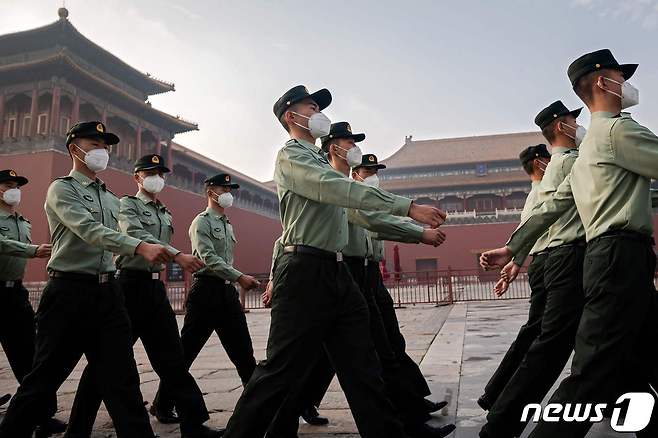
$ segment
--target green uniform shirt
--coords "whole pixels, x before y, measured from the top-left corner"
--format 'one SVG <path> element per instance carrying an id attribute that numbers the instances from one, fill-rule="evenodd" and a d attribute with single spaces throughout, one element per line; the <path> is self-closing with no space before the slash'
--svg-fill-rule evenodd
<path id="1" fill-rule="evenodd" d="M 348 226 L 347 213 L 343 207 L 364 210 L 379 210 L 400 216 L 407 216 L 411 204 L 410 200 L 347 178 L 339 172 L 332 168 L 318 147 L 306 141 L 292 139 L 278 153 L 274 174 L 280 205 L 280 215 L 283 227 L 282 242 L 283 246 L 294 245 L 304 245 L 335 252 L 343 250 L 348 242 Z"/>
<path id="2" fill-rule="evenodd" d="M 373 248 L 368 231 L 377 233 L 380 239 L 389 240 L 402 241 L 412 243 L 419 243 L 422 237 L 423 228 L 402 218 L 378 211 L 365 211 L 350 209 L 348 211 L 348 234 L 349 238 L 347 246 L 343 250 L 343 254 L 347 256 L 373 258 Z"/>
<path id="3" fill-rule="evenodd" d="M 124 196 L 120 201 L 119 226 L 122 233 L 148 243 L 164 245 L 173 256 L 179 253 L 177 249 L 169 245 L 174 231 L 172 223 L 172 216 L 168 209 L 159 200 L 155 202 L 140 190 L 135 196 Z M 133 255 L 125 256 L 118 256 L 116 264 L 119 269 L 128 269 L 152 272 L 161 272 L 164 268 L 164 264 L 151 264 L 140 255 Z"/>
<path id="4" fill-rule="evenodd" d="M 373 250 L 373 254 L 371 260 L 376 262 L 380 262 L 384 260 L 384 242 L 376 237 L 377 235 L 374 233 L 369 233 L 369 237 L 371 241 Z"/>
<path id="5" fill-rule="evenodd" d="M 13 281 L 23 279 L 27 259 L 35 256 L 38 246 L 31 244 L 31 226 L 30 222 L 18 213 L 13 214 L 6 210 L 0 208 L 0 281 Z"/>
<path id="6" fill-rule="evenodd" d="M 550 199 L 538 206 L 522 226 L 515 231 L 507 245 L 516 254 L 525 243 L 546 229 L 575 204 L 584 226 L 587 242 L 609 231 L 620 230 L 634 231 L 651 237 L 653 231 L 650 186 L 650 178 L 658 178 L 658 138 L 651 131 L 635 122 L 627 112 L 618 116 L 605 112 L 594 112 L 592 116 L 590 127 L 579 149 L 579 156 L 575 161 L 571 171 Z"/>
<path id="7" fill-rule="evenodd" d="M 114 271 L 113 253 L 124 255 L 133 255 L 141 240 L 121 234 L 118 230 L 119 199 L 107 189 L 104 183 L 98 179 L 94 181 L 73 169 L 69 176 L 56 179 L 49 187 L 46 198 L 45 209 L 52 238 L 53 250 L 48 266 L 48 270 L 88 274 L 96 274 Z"/>
<path id="8" fill-rule="evenodd" d="M 532 181 L 531 186 L 531 190 L 526 199 L 520 218 L 522 222 L 529 216 L 531 212 L 540 202 L 540 189 L 541 181 Z M 533 255 L 546 249 L 549 242 L 548 237 L 548 231 L 535 240 L 529 249 L 529 253 Z"/>
<path id="9" fill-rule="evenodd" d="M 537 188 L 537 201 L 535 206 L 550 199 L 570 172 L 574 162 L 578 156 L 578 150 L 556 146 L 551 149 L 552 156 L 541 182 Z M 585 239 L 585 231 L 574 203 L 549 229 L 547 233 L 543 234 L 540 240 L 544 239 L 549 243 L 543 248 L 552 248 L 572 242 Z M 514 257 L 517 264 L 522 264 L 528 253 L 527 246 Z M 532 207 L 522 215 L 522 222 L 530 216 Z"/>
<path id="10" fill-rule="evenodd" d="M 243 273 L 233 268 L 234 252 L 236 241 L 232 226 L 225 215 L 220 215 L 210 207 L 195 217 L 189 229 L 189 234 L 192 246 L 193 254 L 202 260 L 207 265 L 196 273 L 200 275 L 212 275 L 232 282 L 237 280 Z"/>

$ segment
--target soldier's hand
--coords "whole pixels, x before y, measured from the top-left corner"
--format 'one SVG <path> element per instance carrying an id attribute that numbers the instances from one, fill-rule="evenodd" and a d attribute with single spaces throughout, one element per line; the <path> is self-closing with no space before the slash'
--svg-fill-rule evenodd
<path id="1" fill-rule="evenodd" d="M 177 263 L 186 271 L 193 273 L 199 270 L 205 266 L 204 262 L 191 254 L 185 254 L 181 252 L 176 257 L 175 255 L 174 261 Z"/>
<path id="2" fill-rule="evenodd" d="M 509 283 L 513 282 L 516 278 L 520 270 L 520 266 L 511 261 L 505 265 L 505 266 L 501 271 L 501 278 L 505 279 Z"/>
<path id="3" fill-rule="evenodd" d="M 259 281 L 258 281 L 253 277 L 249 275 L 243 274 L 237 280 L 240 286 L 245 290 L 250 290 L 256 288 L 261 285 Z"/>
<path id="4" fill-rule="evenodd" d="M 445 222 L 446 216 L 445 212 L 435 207 L 426 205 L 419 205 L 412 202 L 409 211 L 408 216 L 413 219 L 421 223 L 428 225 L 433 228 L 437 228 Z"/>
<path id="5" fill-rule="evenodd" d="M 422 243 L 436 247 L 440 245 L 445 241 L 446 237 L 445 233 L 437 228 L 432 229 L 424 229 L 421 240 Z"/>
<path id="6" fill-rule="evenodd" d="M 271 307 L 272 293 L 273 287 L 273 283 L 270 279 L 267 284 L 264 292 L 261 297 L 263 305 L 267 308 Z"/>
<path id="7" fill-rule="evenodd" d="M 509 282 L 507 282 L 504 278 L 500 278 L 494 287 L 494 290 L 495 294 L 499 297 L 505 294 L 509 287 Z"/>
<path id="8" fill-rule="evenodd" d="M 38 246 L 34 257 L 37 258 L 46 258 L 50 257 L 52 250 L 52 245 L 50 244 L 42 244 Z"/>
<path id="9" fill-rule="evenodd" d="M 482 253 L 480 257 L 480 265 L 486 270 L 491 270 L 502 267 L 512 260 L 513 255 L 510 249 L 506 247 L 496 249 L 492 250 Z"/>
<path id="10" fill-rule="evenodd" d="M 173 257 L 167 250 L 163 245 L 157 244 L 152 244 L 142 241 L 137 247 L 135 253 L 145 258 L 148 262 L 153 263 L 165 263 L 171 261 Z"/>

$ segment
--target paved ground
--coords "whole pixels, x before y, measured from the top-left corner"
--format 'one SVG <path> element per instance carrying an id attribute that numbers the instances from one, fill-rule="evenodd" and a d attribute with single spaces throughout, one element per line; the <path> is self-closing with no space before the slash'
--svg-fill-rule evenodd
<path id="1" fill-rule="evenodd" d="M 435 416 L 434 422 L 438 425 L 456 421 L 458 429 L 452 436 L 460 438 L 475 438 L 485 418 L 475 401 L 527 315 L 527 302 L 523 300 L 473 302 L 444 307 L 420 306 L 399 309 L 398 314 L 411 356 L 420 363 L 433 391 L 432 399 L 449 401 L 449 405 Z M 210 424 L 220 426 L 225 424 L 242 390 L 238 376 L 216 338 L 212 338 L 193 366 L 193 375 L 198 379 L 211 413 Z M 344 396 L 335 380 L 321 407 L 321 412 L 332 420 L 330 427 L 313 427 L 303 424 L 299 433 L 306 438 L 322 438 L 334 436 L 353 438 L 358 436 Z M 247 315 L 258 360 L 263 359 L 269 323 L 269 311 L 253 311 Z M 159 380 L 151 368 L 142 347 L 138 343 L 136 353 L 145 400 L 152 400 Z M 58 417 L 67 419 L 83 365 L 84 359 L 61 388 L 59 394 L 60 411 Z M 15 391 L 16 384 L 3 353 L 0 357 L 0 394 Z M 102 409 L 97 420 L 94 438 L 115 437 L 107 412 Z M 178 437 L 177 428 L 153 422 L 154 430 L 163 437 Z M 592 430 L 587 438 L 606 438 L 620 436 L 608 431 L 609 427 L 602 426 Z"/>

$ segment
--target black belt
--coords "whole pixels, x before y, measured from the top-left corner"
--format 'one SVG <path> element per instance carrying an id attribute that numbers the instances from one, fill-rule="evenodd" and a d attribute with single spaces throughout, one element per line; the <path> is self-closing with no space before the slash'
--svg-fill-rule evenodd
<path id="1" fill-rule="evenodd" d="M 115 271 L 97 274 L 87 274 L 67 272 L 57 271 L 49 271 L 49 277 L 56 279 L 64 279 L 84 281 L 92 282 L 102 284 L 110 282 L 115 279 Z"/>
<path id="2" fill-rule="evenodd" d="M 22 280 L 0 280 L 0 287 L 7 288 L 20 287 L 22 284 Z"/>
<path id="3" fill-rule="evenodd" d="M 567 243 L 554 247 L 549 248 L 545 251 L 550 252 L 559 249 L 573 247 L 587 247 L 587 243 L 584 239 L 581 239 Z"/>
<path id="4" fill-rule="evenodd" d="M 220 281 L 227 285 L 233 283 L 229 280 L 226 280 L 219 277 L 213 275 L 195 274 L 193 275 L 195 279 L 203 280 L 207 280 Z"/>
<path id="5" fill-rule="evenodd" d="M 655 242 L 653 237 L 639 232 L 626 230 L 613 230 L 603 233 L 603 234 L 592 239 L 591 242 L 594 242 L 598 240 L 603 239 L 619 237 L 626 238 L 639 241 L 643 243 L 647 243 L 653 246 Z"/>
<path id="6" fill-rule="evenodd" d="M 358 264 L 362 266 L 368 266 L 369 261 L 368 259 L 364 257 L 352 256 L 343 256 L 343 260 L 348 263 Z"/>
<path id="7" fill-rule="evenodd" d="M 151 272 L 138 270 L 128 269 L 122 269 L 117 272 L 117 278 L 122 279 L 152 280 L 160 280 L 161 272 Z"/>
<path id="8" fill-rule="evenodd" d="M 530 254 L 534 257 L 533 258 L 535 257 L 547 255 L 549 254 L 549 250 L 547 249 L 545 250 L 543 250 L 534 254 Z"/>
<path id="9" fill-rule="evenodd" d="M 316 248 L 314 247 L 303 245 L 293 245 L 289 246 L 285 246 L 283 250 L 284 253 L 301 254 L 306 254 L 328 259 L 334 261 L 340 262 L 343 261 L 343 256 L 342 252 L 333 252 Z"/>

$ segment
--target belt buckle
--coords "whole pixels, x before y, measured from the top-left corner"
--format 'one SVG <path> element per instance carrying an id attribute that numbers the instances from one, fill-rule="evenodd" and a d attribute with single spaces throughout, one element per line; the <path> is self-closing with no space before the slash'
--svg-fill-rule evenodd
<path id="1" fill-rule="evenodd" d="M 160 278 L 160 273 L 158 272 L 155 272 L 151 273 L 151 279 L 154 280 L 159 280 Z"/>
<path id="2" fill-rule="evenodd" d="M 109 273 L 98 274 L 98 280 L 99 284 L 103 284 L 109 282 Z"/>
<path id="3" fill-rule="evenodd" d="M 231 283 L 231 281 L 229 280 L 224 280 L 224 284 L 226 285 L 230 285 Z"/>
<path id="4" fill-rule="evenodd" d="M 15 286 L 16 282 L 17 281 L 5 281 L 4 284 L 5 287 L 10 288 Z"/>
<path id="5" fill-rule="evenodd" d="M 343 260 L 343 256 L 342 252 L 336 252 L 336 261 L 338 262 L 342 262 Z"/>
<path id="6" fill-rule="evenodd" d="M 369 263 L 368 259 L 366 258 L 364 258 L 364 266 L 367 267 Z"/>

